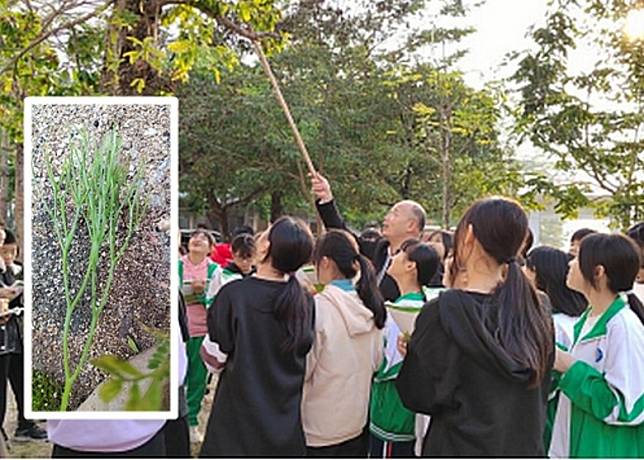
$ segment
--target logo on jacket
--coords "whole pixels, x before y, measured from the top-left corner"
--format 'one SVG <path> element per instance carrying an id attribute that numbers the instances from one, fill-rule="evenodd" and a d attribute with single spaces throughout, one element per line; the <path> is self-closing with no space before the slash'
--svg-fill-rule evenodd
<path id="1" fill-rule="evenodd" d="M 602 350 L 601 348 L 597 348 L 596 351 L 595 362 L 597 362 L 601 361 L 604 355 Z"/>

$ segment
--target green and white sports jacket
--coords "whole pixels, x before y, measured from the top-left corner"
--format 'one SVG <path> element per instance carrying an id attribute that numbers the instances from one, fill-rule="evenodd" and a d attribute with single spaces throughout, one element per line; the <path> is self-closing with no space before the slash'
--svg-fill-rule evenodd
<path id="1" fill-rule="evenodd" d="M 228 268 L 223 268 L 222 266 L 218 266 L 209 282 L 207 290 L 207 296 L 211 301 L 211 305 L 214 299 L 221 288 L 226 284 L 230 282 L 236 280 L 244 278 L 241 273 L 234 271 Z"/>
<path id="2" fill-rule="evenodd" d="M 558 458 L 567 457 L 644 457 L 644 325 L 628 305 L 626 297 L 621 294 L 601 316 L 590 330 L 581 337 L 581 332 L 591 309 L 586 311 L 575 325 L 571 354 L 577 361 L 562 375 L 559 385 L 561 392 L 553 429 L 549 456 Z"/>

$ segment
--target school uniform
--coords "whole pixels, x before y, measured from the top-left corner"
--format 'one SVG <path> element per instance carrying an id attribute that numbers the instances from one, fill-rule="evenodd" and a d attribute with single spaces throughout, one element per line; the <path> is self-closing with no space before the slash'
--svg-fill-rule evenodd
<path id="1" fill-rule="evenodd" d="M 226 364 L 221 373 L 200 455 L 201 457 L 274 456 L 278 457 L 303 456 L 307 453 L 301 415 L 301 403 L 305 372 L 306 356 L 311 348 L 314 337 L 314 300 L 309 296 L 303 312 L 307 320 L 304 332 L 304 344 L 292 351 L 285 351 L 283 345 L 288 336 L 286 328 L 276 317 L 275 303 L 286 287 L 286 282 L 266 280 L 253 276 L 231 282 L 222 287 L 208 313 L 209 337 L 227 357 Z"/>
<path id="2" fill-rule="evenodd" d="M 574 334 L 574 325 L 580 318 L 571 316 L 561 313 L 554 313 L 553 319 L 555 334 L 555 345 L 564 351 L 568 351 L 572 345 Z M 548 397 L 548 402 L 544 435 L 544 446 L 546 453 L 549 449 L 553 427 L 560 394 L 559 383 L 561 374 L 553 369 L 552 374 L 551 390 Z"/>
<path id="3" fill-rule="evenodd" d="M 393 278 L 386 273 L 392 258 L 391 250 L 389 242 L 383 238 L 378 241 L 374 247 L 366 248 L 367 244 L 360 239 L 354 232 L 350 230 L 341 216 L 337 208 L 334 200 L 322 204 L 317 199 L 316 207 L 322 221 L 327 229 L 340 229 L 349 232 L 357 241 L 362 255 L 369 255 L 370 260 L 372 261 L 376 272 L 380 290 L 385 300 L 389 301 L 393 301 L 400 297 L 400 291 L 397 284 Z"/>
<path id="4" fill-rule="evenodd" d="M 577 361 L 562 375 L 559 385 L 561 391 L 549 453 L 550 457 L 644 457 L 644 326 L 629 306 L 625 296 L 619 295 L 602 315 L 594 319 L 589 317 L 590 308 L 584 313 L 574 327 L 574 338 L 570 352 Z"/>
<path id="5" fill-rule="evenodd" d="M 498 303 L 492 295 L 450 289 L 440 294 L 438 298 L 426 304 L 417 318 L 412 336 L 396 384 L 402 402 L 409 410 L 431 416 L 430 426 L 423 445 L 422 456 L 473 457 L 503 457 L 544 456 L 543 433 L 550 378 L 549 374 L 533 388 L 529 385 L 534 371 L 515 361 L 498 343 L 496 336 Z M 554 352 L 549 361 L 548 370 L 553 366 Z"/>
<path id="6" fill-rule="evenodd" d="M 383 355 L 383 331 L 375 325 L 373 312 L 366 307 L 358 295 L 350 279 L 332 281 L 323 291 L 315 296 L 315 339 L 312 350 L 307 356 L 305 381 L 303 391 L 302 416 L 308 456 L 366 457 L 368 448 L 366 430 L 369 407 L 369 397 L 372 375 L 379 368 Z"/>
<path id="7" fill-rule="evenodd" d="M 224 267 L 218 266 L 214 272 L 207 288 L 207 297 L 212 302 L 221 288 L 228 283 L 235 280 L 241 279 L 252 274 L 254 270 L 247 275 L 244 274 L 235 263 L 232 262 Z"/>
<path id="8" fill-rule="evenodd" d="M 191 426 L 196 426 L 198 422 L 198 415 L 207 384 L 207 371 L 201 359 L 199 352 L 204 338 L 207 333 L 207 310 L 212 302 L 212 298 L 207 295 L 207 290 L 211 280 L 218 266 L 207 257 L 198 265 L 192 264 L 187 254 L 179 259 L 179 270 L 180 286 L 184 286 L 184 281 L 191 280 L 206 280 L 204 292 L 197 294 L 191 294 L 184 295 L 188 322 L 188 327 L 190 338 L 187 344 L 188 360 L 188 376 L 186 385 L 188 410 L 188 421 Z"/>
<path id="9" fill-rule="evenodd" d="M 404 359 L 397 349 L 397 341 L 401 331 L 392 318 L 388 316 L 385 328 L 385 359 L 374 377 L 371 392 L 370 417 L 370 432 L 372 436 L 370 452 L 371 456 L 376 458 L 405 457 L 413 456 L 413 447 L 415 439 L 415 414 L 406 408 L 400 399 L 395 383 Z M 411 308 L 420 310 L 425 302 L 425 295 L 419 292 L 405 294 L 392 303 L 394 306 Z"/>

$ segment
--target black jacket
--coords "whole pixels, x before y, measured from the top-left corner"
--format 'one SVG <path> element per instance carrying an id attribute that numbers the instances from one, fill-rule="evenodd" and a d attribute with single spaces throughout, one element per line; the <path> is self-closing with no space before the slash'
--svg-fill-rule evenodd
<path id="1" fill-rule="evenodd" d="M 545 424 L 547 399 L 550 383 L 550 374 L 536 387 L 528 387 L 533 373 L 508 355 L 495 338 L 497 303 L 491 295 L 472 293 L 459 290 L 448 290 L 424 306 L 417 320 L 396 385 L 403 404 L 412 411 L 431 415 L 430 427 L 423 444 L 423 456 L 472 457 L 513 457 L 544 456 L 543 433 Z M 549 361 L 551 368 L 554 354 Z"/>
<path id="2" fill-rule="evenodd" d="M 376 273 L 380 273 L 384 266 L 387 260 L 387 255 L 389 248 L 389 242 L 383 238 L 377 242 L 372 255 L 366 250 L 364 242 L 352 230 L 348 228 L 344 220 L 341 216 L 333 200 L 321 205 L 317 199 L 316 207 L 321 218 L 324 224 L 327 229 L 341 229 L 346 231 L 353 235 L 359 246 L 361 254 L 369 257 L 373 263 Z M 400 292 L 395 280 L 385 273 L 380 285 L 380 290 L 385 300 L 394 301 L 400 297 Z"/>
<path id="3" fill-rule="evenodd" d="M 18 354 L 23 352 L 22 337 L 22 314 L 16 315 L 12 314 L 6 324 L 0 326 L 0 355 L 12 353 Z M 12 286 L 17 279 L 16 278 L 9 267 L 5 272 L 0 273 L 0 280 L 4 286 Z M 23 306 L 23 295 L 21 294 L 10 302 L 9 309 Z"/>

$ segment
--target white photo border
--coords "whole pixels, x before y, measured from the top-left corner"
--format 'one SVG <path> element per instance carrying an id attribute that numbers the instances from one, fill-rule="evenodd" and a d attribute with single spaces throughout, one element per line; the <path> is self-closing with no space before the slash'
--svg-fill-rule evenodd
<path id="1" fill-rule="evenodd" d="M 25 415 L 30 419 L 71 420 L 159 420 L 176 419 L 178 415 L 178 391 L 179 383 L 178 366 L 180 335 L 178 319 L 178 266 L 177 262 L 179 225 L 178 220 L 179 209 L 178 204 L 178 137 L 179 133 L 178 114 L 178 99 L 174 97 L 150 97 L 146 96 L 118 97 L 25 97 L 24 114 L 23 186 L 24 200 L 24 251 L 23 255 L 24 273 L 25 336 L 24 340 L 25 362 L 24 373 Z M 72 411 L 68 412 L 56 411 L 33 411 L 32 404 L 32 308 L 33 304 L 32 289 L 32 151 L 32 108 L 37 105 L 162 105 L 170 107 L 170 177 L 171 199 L 170 222 L 171 279 L 170 286 L 170 343 L 171 347 L 170 392 L 170 411 Z"/>

